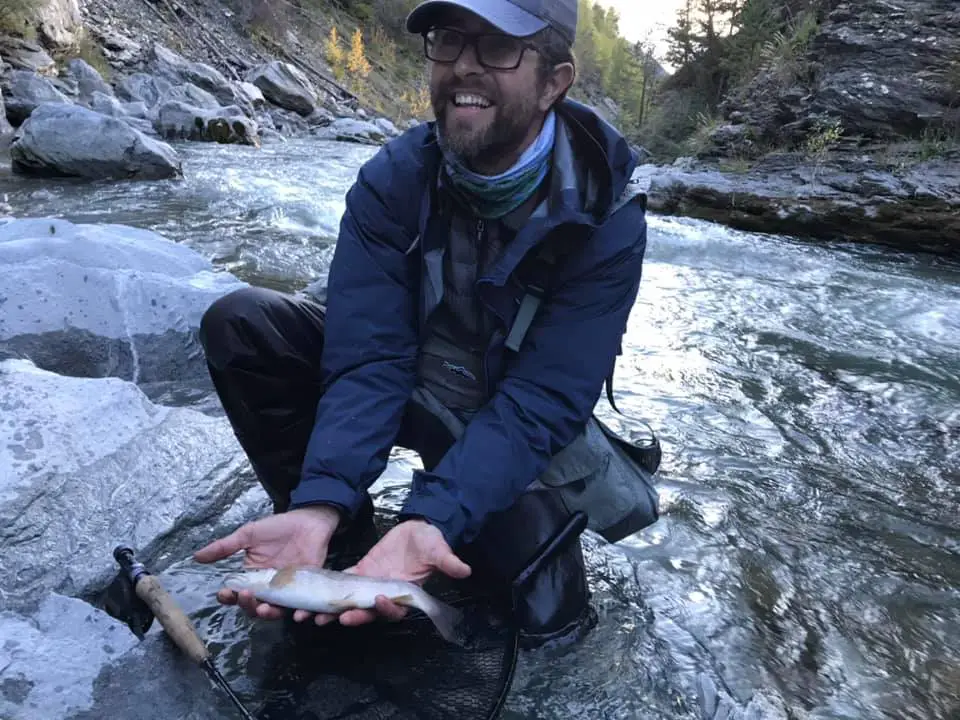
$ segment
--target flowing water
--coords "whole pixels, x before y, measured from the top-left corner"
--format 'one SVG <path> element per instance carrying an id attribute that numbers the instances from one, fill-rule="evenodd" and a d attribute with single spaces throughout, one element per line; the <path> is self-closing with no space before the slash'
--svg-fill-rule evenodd
<path id="1" fill-rule="evenodd" d="M 735 232 L 710 223 L 652 216 L 643 282 L 618 365 L 616 387 L 621 410 L 651 422 L 665 446 L 660 483 L 662 518 L 654 526 L 613 547 L 586 540 L 600 624 L 580 646 L 561 654 L 533 653 L 522 658 L 504 718 L 720 718 L 734 706 L 744 717 L 956 720 L 960 711 L 960 267 L 941 260 L 843 244 L 814 244 Z M 181 144 L 186 180 L 144 183 L 86 183 L 0 179 L 0 192 L 18 215 L 54 214 L 74 221 L 124 223 L 152 229 L 192 247 L 248 282 L 295 290 L 324 274 L 332 254 L 345 191 L 372 148 L 305 140 L 254 148 Z M 407 473 L 393 472 L 377 485 L 381 501 L 397 505 Z"/>

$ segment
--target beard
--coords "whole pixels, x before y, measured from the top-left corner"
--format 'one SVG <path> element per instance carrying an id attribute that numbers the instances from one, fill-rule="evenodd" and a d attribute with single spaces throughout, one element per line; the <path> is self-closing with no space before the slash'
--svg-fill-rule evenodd
<path id="1" fill-rule="evenodd" d="M 490 161 L 508 154 L 522 144 L 527 137 L 540 111 L 535 93 L 528 93 L 509 100 L 485 91 L 477 90 L 491 101 L 491 118 L 482 123 L 475 121 L 458 121 L 450 116 L 449 110 L 454 109 L 453 100 L 456 90 L 467 91 L 471 89 L 451 84 L 431 90 L 431 100 L 438 129 L 438 139 L 441 149 L 456 156 L 468 167 L 475 169 L 476 160 Z"/>

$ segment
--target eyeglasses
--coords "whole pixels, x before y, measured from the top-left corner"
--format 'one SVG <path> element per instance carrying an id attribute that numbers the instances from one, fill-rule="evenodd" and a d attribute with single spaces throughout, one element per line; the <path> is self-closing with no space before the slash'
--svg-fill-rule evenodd
<path id="1" fill-rule="evenodd" d="M 470 34 L 451 28 L 433 28 L 424 34 L 424 51 L 427 58 L 438 63 L 451 64 L 458 60 L 467 44 L 473 45 L 476 50 L 477 60 L 483 67 L 496 70 L 512 70 L 518 68 L 526 50 L 538 51 L 535 46 L 517 37 L 499 33 L 490 33 Z"/>

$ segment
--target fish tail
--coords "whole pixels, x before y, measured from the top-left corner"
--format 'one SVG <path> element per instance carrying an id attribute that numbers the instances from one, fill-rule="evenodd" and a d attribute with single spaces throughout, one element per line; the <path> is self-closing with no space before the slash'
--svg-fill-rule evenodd
<path id="1" fill-rule="evenodd" d="M 435 626 L 438 632 L 446 641 L 463 646 L 466 641 L 461 626 L 463 615 L 462 611 L 450 605 L 435 598 L 424 592 L 418 599 L 420 608 L 428 616 Z"/>

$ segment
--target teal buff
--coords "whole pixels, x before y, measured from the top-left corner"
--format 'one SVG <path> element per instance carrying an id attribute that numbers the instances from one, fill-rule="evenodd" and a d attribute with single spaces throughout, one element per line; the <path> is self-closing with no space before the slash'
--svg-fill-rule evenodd
<path id="1" fill-rule="evenodd" d="M 556 130 L 556 117 L 552 110 L 547 116 L 542 129 L 536 140 L 524 153 L 513 167 L 501 174 L 494 176 L 485 176 L 470 171 L 451 153 L 444 153 L 446 179 L 459 191 L 458 196 L 479 218 L 492 219 L 503 217 L 524 203 L 537 189 L 549 172 Z"/>

